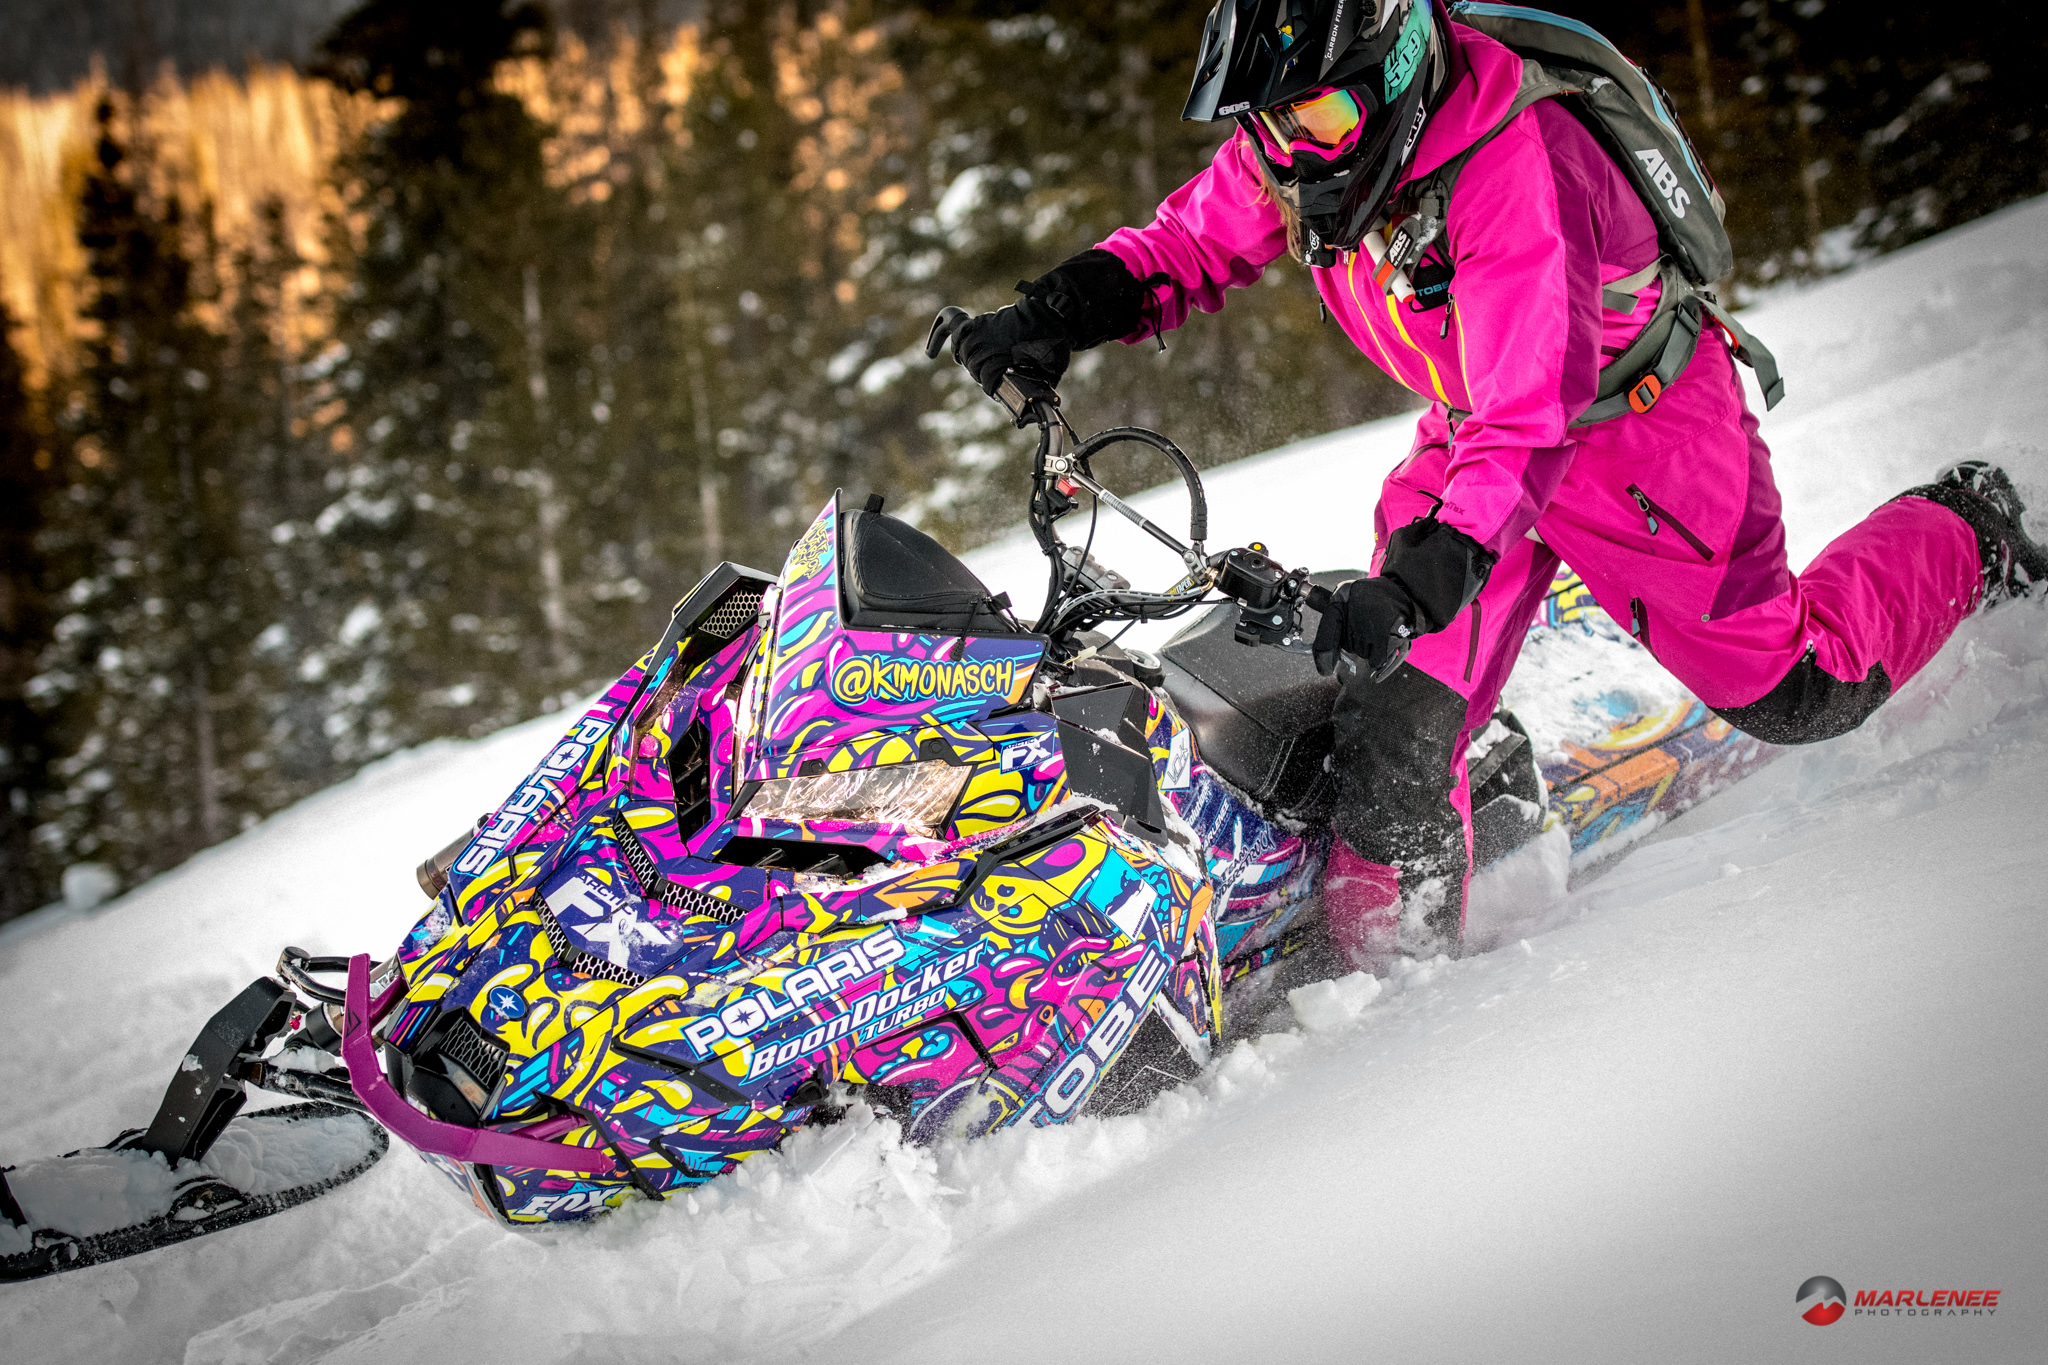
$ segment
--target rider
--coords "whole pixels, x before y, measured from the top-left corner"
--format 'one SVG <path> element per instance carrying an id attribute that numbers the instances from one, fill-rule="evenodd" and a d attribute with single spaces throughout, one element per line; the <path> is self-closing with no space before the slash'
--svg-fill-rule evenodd
<path id="1" fill-rule="evenodd" d="M 1454 184 L 1444 235 L 1417 269 L 1451 276 L 1441 309 L 1383 291 L 1361 242 L 1402 188 L 1468 149 L 1508 114 L 1523 66 L 1507 48 L 1416 0 L 1219 0 L 1210 16 L 1186 117 L 1238 121 L 1205 170 L 1167 197 L 1149 226 L 1123 229 L 1022 287 L 1025 299 L 960 327 L 952 354 L 990 393 L 1012 366 L 1056 382 L 1073 351 L 1118 338 L 1132 344 L 1222 304 L 1284 253 L 1306 261 L 1325 305 L 1354 342 L 1393 377 L 1430 400 L 1409 455 L 1386 479 L 1375 514 L 1374 574 L 1341 587 L 1321 615 L 1316 651 L 1344 674 L 1335 714 L 1336 836 L 1323 897 L 1335 938 L 1360 964 L 1404 950 L 1457 949 L 1470 864 L 1469 736 L 1486 723 L 1561 556 L 1640 644 L 1732 725 L 1773 744 L 1809 743 L 1853 730 L 1930 659 L 1965 616 L 2048 577 L 2048 556 L 2026 539 L 2012 485 L 1995 467 L 1968 461 L 1887 502 L 1828 546 L 1801 576 L 1790 573 L 1772 468 L 1719 328 L 1705 329 L 1690 364 L 1648 409 L 1572 426 L 1594 399 L 1600 370 L 1656 312 L 1658 281 L 1629 296 L 1660 256 L 1655 224 L 1636 192 L 1586 127 L 1555 99 L 1535 102 L 1475 152 Z M 1404 661 L 1380 683 L 1371 678 L 1413 641 Z"/>

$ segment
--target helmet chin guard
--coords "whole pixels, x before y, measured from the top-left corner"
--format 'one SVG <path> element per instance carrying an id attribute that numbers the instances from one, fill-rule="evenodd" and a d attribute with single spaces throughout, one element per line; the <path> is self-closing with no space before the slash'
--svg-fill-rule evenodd
<path id="1" fill-rule="evenodd" d="M 1436 95 L 1445 87 L 1449 36 L 1436 0 L 1218 0 L 1208 18 L 1184 119 L 1206 121 L 1229 117 L 1244 125 L 1278 198 L 1298 216 L 1304 229 L 1305 255 L 1311 265 L 1333 264 L 1335 251 L 1354 250 L 1381 214 L 1414 154 Z M 1367 110 L 1364 133 L 1342 151 L 1325 152 L 1296 144 L 1285 161 L 1275 157 L 1251 120 L 1256 112 L 1287 106 L 1328 87 L 1345 89 Z"/>

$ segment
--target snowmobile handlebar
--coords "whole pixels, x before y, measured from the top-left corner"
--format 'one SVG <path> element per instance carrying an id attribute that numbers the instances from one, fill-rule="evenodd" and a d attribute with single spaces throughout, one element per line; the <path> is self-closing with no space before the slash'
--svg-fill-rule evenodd
<path id="1" fill-rule="evenodd" d="M 1213 589 L 1241 604 L 1236 638 L 1245 644 L 1278 643 L 1299 632 L 1307 572 L 1288 569 L 1267 557 L 1262 543 L 1210 556 L 1204 545 L 1208 532 L 1206 494 L 1196 465 L 1173 441 L 1155 430 L 1133 426 L 1108 428 L 1076 443 L 1055 386 L 1034 372 L 1007 369 L 992 396 L 1005 406 L 1016 428 L 1038 425 L 1040 437 L 1034 464 L 1030 524 L 1052 567 L 1052 586 L 1036 629 L 1053 634 L 1106 619 L 1148 619 L 1181 613 Z M 1175 553 L 1188 571 L 1183 586 L 1165 594 L 1135 592 L 1082 581 L 1086 550 L 1075 553 L 1061 543 L 1052 524 L 1078 506 L 1076 495 L 1083 490 Z M 1109 447 L 1126 443 L 1146 445 L 1163 455 L 1182 477 L 1190 502 L 1189 544 L 1183 544 L 1098 481 L 1092 473 L 1091 458 Z M 970 314 L 951 305 L 938 311 L 925 341 L 925 354 L 934 360 L 949 348 Z M 1076 572 L 1065 571 L 1070 557 Z"/>
<path id="2" fill-rule="evenodd" d="M 993 395 L 1009 412 L 1015 426 L 1039 425 L 1041 441 L 1035 476 L 1081 487 L 1179 555 L 1192 572 L 1199 572 L 1205 558 L 1203 544 L 1207 535 L 1206 497 L 1197 467 L 1170 439 L 1155 431 L 1139 427 L 1110 428 L 1090 436 L 1068 455 L 1066 447 L 1075 437 L 1061 410 L 1061 399 L 1054 385 L 1034 373 L 1014 368 L 1007 370 Z M 1163 454 L 1180 474 L 1190 499 L 1189 545 L 1184 545 L 1095 481 L 1087 461 L 1108 446 L 1127 442 L 1147 445 Z M 925 355 L 936 360 L 971 316 L 958 306 L 947 306 L 936 315 L 925 342 Z"/>

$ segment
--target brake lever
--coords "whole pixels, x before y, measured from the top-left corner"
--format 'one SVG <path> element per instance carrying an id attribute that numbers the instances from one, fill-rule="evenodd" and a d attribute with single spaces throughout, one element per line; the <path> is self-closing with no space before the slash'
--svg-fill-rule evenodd
<path id="1" fill-rule="evenodd" d="M 1011 369 L 1006 371 L 994 395 L 1006 407 L 1019 429 L 1033 422 L 1049 426 L 1064 425 L 1059 413 L 1060 399 L 1054 385 L 1026 371 Z M 936 315 L 924 343 L 924 353 L 928 359 L 936 359 L 950 347 L 960 328 L 971 320 L 968 312 L 956 306 L 946 306 Z"/>
<path id="2" fill-rule="evenodd" d="M 1011 369 L 1006 372 L 994 395 L 1010 413 L 1016 426 L 1020 428 L 1034 422 L 1058 426 L 1065 425 L 1060 412 L 1060 398 L 1055 388 L 1041 379 L 1022 371 Z"/>
<path id="3" fill-rule="evenodd" d="M 960 325 L 969 320 L 969 313 L 956 306 L 948 306 L 941 309 L 935 317 L 924 344 L 924 353 L 928 359 L 937 359 L 942 350 L 947 349 Z"/>

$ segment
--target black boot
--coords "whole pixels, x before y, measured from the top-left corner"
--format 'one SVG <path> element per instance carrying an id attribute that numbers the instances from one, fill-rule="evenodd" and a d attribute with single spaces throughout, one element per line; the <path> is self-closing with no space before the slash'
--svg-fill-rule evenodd
<path id="1" fill-rule="evenodd" d="M 1913 488 L 1898 496 L 1925 498 L 1957 514 L 1970 526 L 1977 539 L 1984 579 L 1981 605 L 1986 609 L 2010 598 L 2027 596 L 2048 581 L 2048 551 L 2028 537 L 2023 524 L 2024 506 L 2008 476 L 1997 465 L 1975 460 L 1959 462 L 1942 470 L 1933 484 Z"/>

